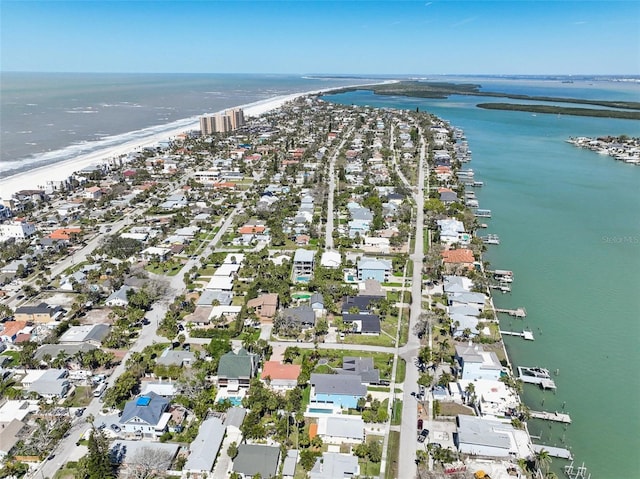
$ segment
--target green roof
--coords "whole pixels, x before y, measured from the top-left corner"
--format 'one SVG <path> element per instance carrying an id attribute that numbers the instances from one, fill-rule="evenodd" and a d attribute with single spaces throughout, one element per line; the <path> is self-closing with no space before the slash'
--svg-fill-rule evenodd
<path id="1" fill-rule="evenodd" d="M 254 371 L 254 361 L 255 355 L 249 353 L 243 348 L 236 353 L 230 351 L 220 357 L 218 368 L 218 377 L 228 378 L 228 379 L 251 378 Z"/>

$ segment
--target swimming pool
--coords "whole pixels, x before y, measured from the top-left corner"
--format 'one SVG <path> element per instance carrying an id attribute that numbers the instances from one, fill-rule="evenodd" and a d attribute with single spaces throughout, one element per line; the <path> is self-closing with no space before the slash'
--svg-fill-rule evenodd
<path id="1" fill-rule="evenodd" d="M 242 397 L 230 396 L 225 398 L 221 398 L 217 401 L 220 403 L 224 402 L 225 400 L 229 400 L 233 406 L 242 406 Z"/>
<path id="2" fill-rule="evenodd" d="M 308 411 L 309 413 L 322 414 L 331 414 L 333 413 L 333 409 L 317 408 L 309 408 Z"/>

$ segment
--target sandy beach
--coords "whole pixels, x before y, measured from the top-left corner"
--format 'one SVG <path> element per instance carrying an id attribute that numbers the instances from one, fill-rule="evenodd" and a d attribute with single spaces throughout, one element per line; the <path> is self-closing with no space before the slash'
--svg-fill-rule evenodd
<path id="1" fill-rule="evenodd" d="M 102 149 L 67 160 L 33 169 L 0 179 L 0 198 L 9 199 L 17 191 L 28 189 L 42 189 L 48 180 L 59 181 L 67 178 L 77 171 L 87 167 L 93 165 L 134 152 L 140 149 L 171 139 L 184 132 L 192 130 L 200 130 L 199 117 L 193 117 L 193 122 L 184 124 L 178 128 L 147 136 L 141 139 L 135 139 L 119 145 Z M 324 89 L 285 95 L 237 106 L 244 109 L 245 117 L 255 117 L 280 107 L 287 102 L 303 96 L 324 93 L 338 88 Z"/>

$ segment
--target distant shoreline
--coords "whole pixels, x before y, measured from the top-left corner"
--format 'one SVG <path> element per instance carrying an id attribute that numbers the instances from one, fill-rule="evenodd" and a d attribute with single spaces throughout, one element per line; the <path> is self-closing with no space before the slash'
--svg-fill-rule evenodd
<path id="1" fill-rule="evenodd" d="M 640 102 L 624 101 L 595 100 L 561 97 L 535 96 L 497 92 L 480 91 L 481 85 L 474 83 L 459 83 L 437 82 L 401 81 L 392 84 L 374 85 L 366 88 L 360 87 L 343 87 L 338 89 L 337 93 L 344 93 L 359 90 L 368 90 L 377 95 L 396 96 L 436 99 L 445 99 L 452 95 L 491 97 L 533 101 L 565 103 L 579 105 L 594 105 L 613 109 L 604 109 L 582 108 L 565 106 L 500 103 L 479 103 L 477 107 L 487 109 L 522 111 L 537 113 L 562 114 L 566 115 L 617 118 L 622 119 L 640 120 Z"/>

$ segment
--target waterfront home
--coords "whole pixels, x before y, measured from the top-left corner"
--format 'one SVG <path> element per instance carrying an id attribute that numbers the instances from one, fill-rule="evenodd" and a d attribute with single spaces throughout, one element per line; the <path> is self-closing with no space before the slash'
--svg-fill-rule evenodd
<path id="1" fill-rule="evenodd" d="M 152 392 L 146 395 L 142 395 L 127 402 L 118 423 L 123 432 L 134 434 L 141 434 L 145 437 L 157 438 L 166 431 L 171 415 L 168 411 L 169 407 L 170 401 Z"/>
<path id="2" fill-rule="evenodd" d="M 473 384 L 473 394 L 476 404 L 481 416 L 495 419 L 508 417 L 512 411 L 516 410 L 520 402 L 516 392 L 504 383 L 500 381 L 477 379 L 473 381 L 459 380 L 459 386 L 464 396 L 469 396 L 469 384 Z"/>
<path id="3" fill-rule="evenodd" d="M 361 416 L 343 415 L 342 414 L 336 415 L 323 415 L 318 418 L 317 434 L 323 441 L 323 443 L 340 445 L 345 443 L 354 444 L 360 444 L 364 442 L 365 436 L 364 428 L 365 428 L 364 422 Z"/>
<path id="4" fill-rule="evenodd" d="M 453 293 L 470 292 L 473 287 L 473 281 L 467 277 L 461 276 L 450 275 L 446 275 L 442 277 L 444 278 L 443 287 L 445 293 L 449 294 Z"/>
<path id="5" fill-rule="evenodd" d="M 438 190 L 439 194 L 439 198 L 442 203 L 446 205 L 449 205 L 458 201 L 458 197 L 456 193 L 452 190 L 448 188 L 441 188 Z"/>
<path id="6" fill-rule="evenodd" d="M 455 346 L 455 359 L 459 365 L 461 370 L 461 378 L 465 380 L 485 379 L 494 380 L 498 380 L 501 374 L 504 369 L 495 353 L 491 351 L 484 351 L 482 345 L 472 343 L 468 345 L 459 344 Z"/>
<path id="7" fill-rule="evenodd" d="M 358 281 L 363 281 L 369 279 L 374 279 L 381 283 L 388 282 L 392 271 L 392 262 L 389 260 L 380 260 L 363 256 L 358 260 L 357 267 L 357 271 Z"/>
<path id="8" fill-rule="evenodd" d="M 255 354 L 249 353 L 242 347 L 237 353 L 230 351 L 220 357 L 217 374 L 218 378 L 218 385 L 226 387 L 230 390 L 236 390 L 240 387 L 249 387 L 250 381 L 256 374 L 258 366 L 258 358 Z"/>
<path id="9" fill-rule="evenodd" d="M 321 457 L 318 457 L 313 467 L 308 474 L 309 479 L 342 479 L 354 477 L 358 477 L 360 473 L 358 458 L 354 455 L 334 452 L 323 452 Z"/>
<path id="10" fill-rule="evenodd" d="M 356 375 L 348 375 L 326 374 L 313 373 L 310 380 L 311 388 L 310 401 L 316 403 L 329 403 L 344 408 L 356 409 L 358 400 L 367 395 L 367 387 L 362 384 L 360 376 Z"/>
<path id="11" fill-rule="evenodd" d="M 301 365 L 285 364 L 275 361 L 266 361 L 264 364 L 261 375 L 261 380 L 271 389 L 278 391 L 286 391 L 295 388 L 297 385 L 297 381 L 301 371 Z"/>
<path id="12" fill-rule="evenodd" d="M 233 460 L 232 471 L 244 479 L 250 479 L 254 477 L 260 477 L 264 479 L 276 478 L 280 459 L 280 447 L 255 444 L 239 444 L 237 456 Z"/>
<path id="13" fill-rule="evenodd" d="M 467 304 L 479 307 L 482 307 L 485 303 L 487 299 L 487 296 L 481 293 L 471 292 L 457 292 L 455 293 L 448 293 L 447 296 L 449 306 L 454 306 Z"/>
<path id="14" fill-rule="evenodd" d="M 472 235 L 465 232 L 464 224 L 456 219 L 448 218 L 446 219 L 441 219 L 436 222 L 440 229 L 440 242 L 445 245 L 451 245 L 455 243 L 464 246 L 468 245 L 472 239 Z"/>
<path id="15" fill-rule="evenodd" d="M 182 468 L 182 472 L 195 479 L 208 477 L 212 470 L 225 436 L 226 428 L 223 424 L 221 419 L 216 417 L 209 417 L 201 423 L 196 437 L 189 446 L 189 455 L 186 462 Z"/>
<path id="16" fill-rule="evenodd" d="M 476 337 L 479 333 L 478 328 L 479 319 L 475 316 L 456 314 L 451 314 L 450 317 L 452 322 L 451 329 L 452 336 L 455 338 L 459 338 L 466 337 L 470 339 Z"/>
<path id="17" fill-rule="evenodd" d="M 461 248 L 461 249 L 448 250 L 442 251 L 441 255 L 442 255 L 445 270 L 449 272 L 455 272 L 466 269 L 471 270 L 474 268 L 474 263 L 475 259 L 473 253 L 470 249 Z"/>
<path id="18" fill-rule="evenodd" d="M 527 457 L 531 454 L 528 447 L 530 440 L 526 431 L 516 429 L 509 423 L 466 415 L 458 415 L 456 420 L 457 426 L 457 434 L 454 434 L 454 443 L 460 453 L 477 456 L 501 458 L 522 458 Z"/>

